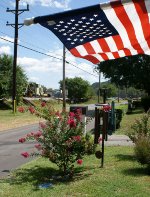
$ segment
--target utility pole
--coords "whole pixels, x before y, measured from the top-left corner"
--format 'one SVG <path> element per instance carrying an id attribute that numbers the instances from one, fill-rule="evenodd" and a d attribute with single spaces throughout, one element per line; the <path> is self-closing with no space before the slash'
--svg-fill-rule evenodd
<path id="1" fill-rule="evenodd" d="M 16 110 L 16 74 L 17 58 L 17 54 L 18 38 L 18 29 L 22 27 L 25 24 L 21 23 L 18 23 L 18 16 L 22 13 L 26 11 L 29 11 L 29 6 L 27 3 L 27 8 L 25 9 L 19 9 L 19 0 L 16 0 L 16 2 L 15 9 L 13 10 L 9 10 L 11 9 L 7 8 L 6 12 L 13 12 L 11 13 L 15 14 L 15 23 L 13 24 L 8 23 L 8 20 L 6 26 L 11 26 L 15 29 L 14 42 L 14 51 L 13 66 L 13 84 L 12 97 L 12 101 L 13 111 L 15 114 Z"/>
<path id="2" fill-rule="evenodd" d="M 63 111 L 66 111 L 66 93 L 65 80 L 65 64 L 66 60 L 65 53 L 65 47 L 63 44 L 63 86 L 62 90 L 63 96 Z"/>

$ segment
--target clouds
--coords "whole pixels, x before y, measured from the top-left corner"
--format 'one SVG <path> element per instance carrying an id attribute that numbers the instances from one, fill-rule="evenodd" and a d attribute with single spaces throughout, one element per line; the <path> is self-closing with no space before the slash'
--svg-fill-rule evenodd
<path id="1" fill-rule="evenodd" d="M 0 46 L 0 54 L 9 54 L 10 56 L 11 52 L 11 47 L 9 46 Z"/>
<path id="2" fill-rule="evenodd" d="M 48 7 L 57 8 L 66 9 L 64 10 L 69 9 L 69 6 L 70 0 L 22 0 L 21 2 L 20 0 L 20 5 L 25 5 L 25 7 L 28 2 L 30 5 L 36 5 L 34 4 L 39 5 L 40 5 L 44 7 Z"/>
<path id="3" fill-rule="evenodd" d="M 7 43 L 4 39 L 3 41 L 3 38 L 12 42 L 13 42 L 13 38 L 6 36 L 1 36 L 2 39 L 0 39 L 0 54 L 10 54 L 8 55 L 12 54 L 12 50 L 10 45 L 8 43 L 8 41 Z"/>
<path id="4" fill-rule="evenodd" d="M 18 64 L 22 66 L 26 73 L 29 78 L 30 81 L 34 81 L 49 88 L 59 88 L 59 81 L 62 80 L 63 70 L 63 61 L 55 58 L 48 57 L 44 57 L 40 59 L 35 58 L 23 57 L 19 57 L 18 60 Z M 87 63 L 81 63 L 77 64 L 76 62 L 76 58 L 75 57 L 68 53 L 67 54 L 67 61 L 71 63 L 72 64 L 67 64 L 65 65 L 65 69 L 66 77 L 70 78 L 79 77 L 83 78 L 85 80 L 89 81 L 91 84 L 97 81 L 98 81 L 98 76 L 95 72 L 94 74 L 93 71 L 94 67 Z M 56 51 L 52 51 L 48 54 L 54 55 L 52 56 L 63 58 L 61 57 L 62 53 L 62 50 L 60 49 Z M 92 73 L 97 77 L 94 77 L 93 75 L 88 74 L 88 73 Z"/>

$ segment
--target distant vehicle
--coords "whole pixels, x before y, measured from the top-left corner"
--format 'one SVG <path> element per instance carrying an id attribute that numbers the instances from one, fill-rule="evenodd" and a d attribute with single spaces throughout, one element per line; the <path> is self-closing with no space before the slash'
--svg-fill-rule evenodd
<path id="1" fill-rule="evenodd" d="M 39 97 L 44 95 L 44 93 L 43 89 L 40 84 L 33 83 L 29 83 L 26 90 L 24 94 L 24 96 L 31 97 Z"/>

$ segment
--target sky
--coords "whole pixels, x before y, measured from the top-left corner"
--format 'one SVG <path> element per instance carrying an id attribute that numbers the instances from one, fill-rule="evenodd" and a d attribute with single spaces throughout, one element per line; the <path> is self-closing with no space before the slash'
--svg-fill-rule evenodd
<path id="1" fill-rule="evenodd" d="M 43 85 L 48 88 L 59 89 L 59 81 L 63 79 L 63 63 L 62 59 L 63 53 L 63 46 L 59 39 L 50 31 L 43 27 L 38 24 L 36 24 L 29 26 L 24 26 L 19 29 L 19 36 L 18 40 L 19 44 L 31 49 L 31 50 L 18 46 L 18 55 L 17 60 L 18 64 L 22 67 L 26 74 L 30 82 L 35 82 L 39 84 Z M 33 17 L 46 15 L 84 7 L 101 3 L 108 1 L 109 0 L 19 0 L 19 9 L 26 9 L 27 3 L 29 4 L 29 11 L 23 13 L 19 15 L 19 23 L 23 23 L 24 19 Z M 79 77 L 87 81 L 91 84 L 99 81 L 99 77 L 97 72 L 94 69 L 96 65 L 93 64 L 86 60 L 74 57 L 69 51 L 66 51 L 66 59 L 70 64 L 65 64 L 65 69 L 66 77 L 70 78 Z M 14 28 L 10 26 L 6 26 L 7 20 L 11 24 L 13 24 L 15 20 L 15 15 L 11 12 L 6 12 L 7 8 L 11 9 L 15 9 L 15 0 L 0 0 L 0 37 L 13 42 L 14 40 Z M 13 56 L 13 50 L 14 46 L 13 43 L 0 39 L 0 54 L 8 54 Z M 105 80 L 102 75 L 101 82 Z M 33 50 L 39 51 L 35 53 Z M 49 57 L 51 56 L 57 57 L 58 58 Z"/>

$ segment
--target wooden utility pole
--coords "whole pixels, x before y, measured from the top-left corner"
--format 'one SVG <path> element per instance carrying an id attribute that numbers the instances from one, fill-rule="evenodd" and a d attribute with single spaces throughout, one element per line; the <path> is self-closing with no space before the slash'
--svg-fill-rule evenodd
<path id="1" fill-rule="evenodd" d="M 14 51 L 13 66 L 13 84 L 12 97 L 12 101 L 13 111 L 15 114 L 16 110 L 16 75 L 17 59 L 17 54 L 18 38 L 18 29 L 22 27 L 25 24 L 21 23 L 18 23 L 18 18 L 19 14 L 23 13 L 25 11 L 29 11 L 29 5 L 27 5 L 27 9 L 19 9 L 19 0 L 16 0 L 16 5 L 14 10 L 10 10 L 8 7 L 6 11 L 9 12 L 13 12 L 11 13 L 15 14 L 15 23 L 13 24 L 11 24 L 7 22 L 6 26 L 11 26 L 15 29 L 14 42 Z"/>
<path id="2" fill-rule="evenodd" d="M 63 111 L 66 111 L 66 93 L 65 80 L 65 63 L 66 59 L 65 54 L 65 47 L 63 44 L 63 85 L 62 89 L 63 99 Z"/>

